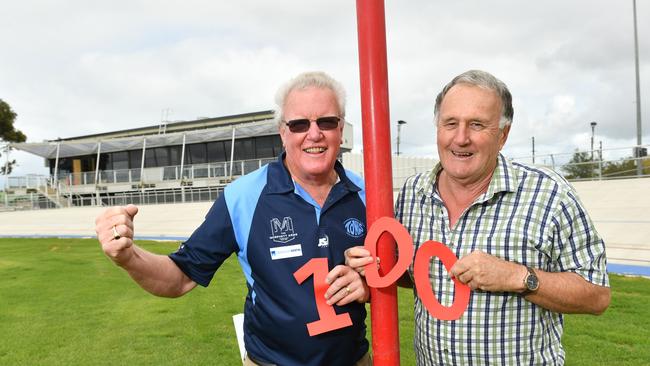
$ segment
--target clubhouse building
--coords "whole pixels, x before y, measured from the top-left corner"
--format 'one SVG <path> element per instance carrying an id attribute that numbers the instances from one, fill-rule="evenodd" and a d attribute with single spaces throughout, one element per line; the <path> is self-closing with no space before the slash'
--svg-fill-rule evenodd
<path id="1" fill-rule="evenodd" d="M 40 181 L 32 184 L 19 184 L 13 188 L 40 196 L 38 205 L 42 208 L 99 205 L 111 206 L 129 203 L 142 204 L 214 200 L 227 183 L 276 159 L 283 152 L 277 124 L 273 118 L 273 110 L 180 122 L 162 123 L 150 126 L 34 143 L 24 143 L 12 144 L 14 148 L 43 157 L 50 173 L 45 182 Z M 351 151 L 353 142 L 353 126 L 346 122 L 341 153 Z"/>

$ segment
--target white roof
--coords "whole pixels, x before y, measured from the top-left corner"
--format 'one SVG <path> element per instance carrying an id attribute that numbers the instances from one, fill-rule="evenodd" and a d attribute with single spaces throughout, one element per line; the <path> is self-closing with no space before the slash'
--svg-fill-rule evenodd
<path id="1" fill-rule="evenodd" d="M 99 138 L 64 141 L 49 141 L 38 143 L 17 143 L 11 144 L 12 147 L 49 159 L 54 159 L 57 155 L 57 146 L 59 146 L 59 158 L 96 154 L 101 142 L 101 153 L 140 149 L 143 147 L 143 140 L 146 139 L 146 149 L 165 146 L 182 145 L 185 134 L 185 144 L 227 140 L 232 139 L 233 128 L 235 131 L 235 138 L 238 139 L 256 136 L 273 135 L 278 134 L 278 128 L 276 122 L 270 118 L 266 120 L 227 126 L 163 134 L 101 139 Z"/>

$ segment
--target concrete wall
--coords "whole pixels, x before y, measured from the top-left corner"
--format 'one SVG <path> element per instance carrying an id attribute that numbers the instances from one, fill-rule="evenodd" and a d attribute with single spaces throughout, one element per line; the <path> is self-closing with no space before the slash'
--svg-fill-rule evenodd
<path id="1" fill-rule="evenodd" d="M 397 191 L 400 189 L 407 178 L 417 173 L 432 169 L 437 164 L 438 160 L 433 158 L 423 157 L 413 157 L 392 155 L 393 181 L 393 189 Z M 343 164 L 346 168 L 358 173 L 363 177 L 364 168 L 363 161 L 363 155 L 358 153 L 346 153 L 342 155 L 342 160 Z"/>
<path id="2" fill-rule="evenodd" d="M 650 178 L 635 179 L 576 182 L 572 183 L 579 193 L 580 198 L 594 222 L 599 233 L 605 240 L 609 262 L 650 266 Z"/>
<path id="3" fill-rule="evenodd" d="M 573 183 L 595 224 L 598 231 L 606 242 L 609 261 L 615 263 L 650 266 L 650 178 L 638 179 L 580 182 Z M 0 212 L 0 236 L 94 236 L 94 219 L 104 208 L 86 207 L 75 208 L 29 211 Z M 140 206 L 140 211 L 136 217 L 136 237 L 164 237 L 175 239 L 188 237 L 201 222 L 211 206 L 211 202 Z"/>
<path id="4" fill-rule="evenodd" d="M 76 207 L 72 208 L 41 210 L 0 212 L 0 236 L 78 236 L 95 237 L 95 219 L 106 207 Z M 139 205 L 139 211 L 135 219 L 135 233 L 137 237 L 156 237 L 187 238 L 201 222 L 211 206 L 211 202 L 196 203 L 151 205 Z"/>

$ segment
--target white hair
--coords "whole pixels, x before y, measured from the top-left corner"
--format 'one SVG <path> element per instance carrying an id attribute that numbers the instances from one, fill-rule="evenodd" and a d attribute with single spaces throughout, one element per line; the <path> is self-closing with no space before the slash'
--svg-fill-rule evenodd
<path id="1" fill-rule="evenodd" d="M 274 112 L 274 117 L 279 127 L 283 123 L 284 117 L 284 106 L 287 96 L 294 90 L 302 90 L 311 87 L 329 89 L 335 94 L 341 119 L 345 119 L 345 111 L 346 97 L 344 88 L 340 83 L 324 72 L 316 71 L 311 72 L 305 72 L 300 74 L 289 81 L 279 88 L 275 95 L 276 108 Z"/>

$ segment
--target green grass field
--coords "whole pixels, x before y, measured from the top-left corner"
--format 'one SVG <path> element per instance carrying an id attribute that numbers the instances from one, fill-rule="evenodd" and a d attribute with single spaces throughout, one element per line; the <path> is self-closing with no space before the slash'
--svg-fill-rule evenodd
<path id="1" fill-rule="evenodd" d="M 116 267 L 104 256 L 95 240 L 69 239 L 0 239 L 0 365 L 240 365 L 231 316 L 242 311 L 246 290 L 243 276 L 235 258 L 230 258 L 217 273 L 210 287 L 196 289 L 180 299 L 157 298 L 145 292 L 132 282 L 125 272 Z M 612 304 L 606 313 L 600 317 L 576 315 L 567 316 L 563 342 L 566 347 L 568 365 L 650 365 L 650 279 L 611 276 L 613 292 Z M 412 346 L 413 319 L 411 290 L 400 289 L 400 331 L 402 365 L 415 364 Z M 167 253 L 175 249 L 178 243 L 140 242 L 146 249 L 160 253 Z"/>

